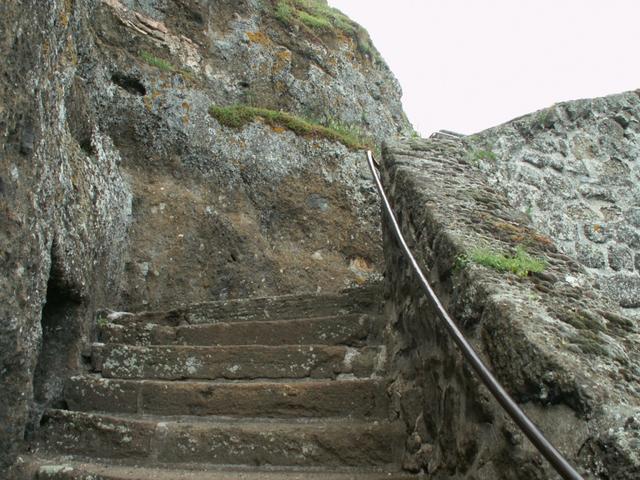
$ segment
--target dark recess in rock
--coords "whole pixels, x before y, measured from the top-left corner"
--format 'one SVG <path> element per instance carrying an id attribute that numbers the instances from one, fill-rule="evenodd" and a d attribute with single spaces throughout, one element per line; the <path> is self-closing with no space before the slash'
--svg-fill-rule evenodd
<path id="1" fill-rule="evenodd" d="M 115 72 L 111 78 L 114 83 L 128 92 L 135 95 L 144 96 L 146 95 L 146 89 L 140 80 L 132 76 L 127 75 L 119 72 Z"/>
<path id="2" fill-rule="evenodd" d="M 83 301 L 76 288 L 65 282 L 61 262 L 55 253 L 56 247 L 55 241 L 52 250 L 52 263 L 50 275 L 47 283 L 46 300 L 41 315 L 42 342 L 33 379 L 34 399 L 31 415 L 31 421 L 27 428 L 27 437 L 33 432 L 39 423 L 41 415 L 45 408 L 66 408 L 63 396 L 63 384 L 77 360 L 81 334 L 78 320 L 82 315 Z"/>
<path id="3" fill-rule="evenodd" d="M 35 132 L 33 122 L 31 118 L 26 118 L 23 124 L 20 135 L 20 145 L 19 150 L 22 155 L 29 156 L 33 152 L 35 141 Z"/>

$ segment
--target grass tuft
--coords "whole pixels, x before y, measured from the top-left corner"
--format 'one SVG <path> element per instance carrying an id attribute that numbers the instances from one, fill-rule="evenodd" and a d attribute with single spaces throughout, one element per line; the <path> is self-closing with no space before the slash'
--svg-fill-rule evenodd
<path id="1" fill-rule="evenodd" d="M 472 159 L 476 161 L 477 162 L 483 160 L 491 161 L 495 161 L 498 159 L 497 158 L 496 154 L 489 150 L 476 150 L 472 152 Z"/>
<path id="2" fill-rule="evenodd" d="M 173 64 L 168 61 L 155 56 L 150 53 L 146 51 L 141 51 L 140 56 L 146 63 L 159 69 L 168 72 L 172 72 L 176 70 L 176 68 Z"/>
<path id="3" fill-rule="evenodd" d="M 140 58 L 144 61 L 149 65 L 155 67 L 164 72 L 179 74 L 185 78 L 193 80 L 193 75 L 190 71 L 183 69 L 177 67 L 167 60 L 157 57 L 147 51 L 142 50 L 139 54 Z"/>
<path id="4" fill-rule="evenodd" d="M 294 16 L 294 10 L 287 0 L 279 0 L 276 5 L 275 10 L 275 18 L 286 26 L 290 26 L 293 22 Z"/>
<path id="5" fill-rule="evenodd" d="M 103 328 L 107 326 L 109 322 L 107 318 L 101 315 L 101 316 L 98 317 L 96 321 L 96 325 L 101 328 Z"/>
<path id="6" fill-rule="evenodd" d="M 468 258 L 475 263 L 492 268 L 498 271 L 509 271 L 519 276 L 524 277 L 532 273 L 538 273 L 544 271 L 547 263 L 543 260 L 530 256 L 522 247 L 517 246 L 515 255 L 508 256 L 501 252 L 497 252 L 486 248 L 479 248 L 472 251 Z"/>
<path id="7" fill-rule="evenodd" d="M 330 31 L 333 25 L 329 19 L 325 17 L 321 17 L 315 16 L 305 11 L 298 12 L 298 17 L 300 21 L 309 27 L 317 30 L 321 30 Z"/>
<path id="8" fill-rule="evenodd" d="M 285 112 L 244 105 L 235 105 L 226 107 L 214 106 L 210 107 L 209 112 L 221 125 L 233 128 L 240 128 L 249 123 L 261 119 L 273 127 L 285 128 L 300 136 L 324 138 L 330 140 L 339 142 L 351 149 L 362 149 L 371 148 L 371 143 L 353 127 L 346 126 L 335 123 L 329 126 L 324 126 Z"/>
<path id="9" fill-rule="evenodd" d="M 276 19 L 286 26 L 302 25 L 312 30 L 322 33 L 345 34 L 353 39 L 359 51 L 365 55 L 377 55 L 372 46 L 370 38 L 366 30 L 354 22 L 340 11 L 318 0 L 277 0 L 275 4 L 274 15 Z"/>

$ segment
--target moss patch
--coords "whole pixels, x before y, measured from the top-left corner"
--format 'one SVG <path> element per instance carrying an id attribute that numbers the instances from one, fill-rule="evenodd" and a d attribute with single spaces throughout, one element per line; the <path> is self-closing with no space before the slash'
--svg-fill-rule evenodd
<path id="1" fill-rule="evenodd" d="M 337 9 L 329 6 L 317 0 L 277 0 L 274 4 L 273 14 L 276 19 L 286 26 L 290 27 L 296 25 L 302 26 L 320 34 L 327 33 L 337 36 L 345 35 L 352 38 L 361 53 L 371 55 L 374 51 L 368 32 Z"/>
<path id="2" fill-rule="evenodd" d="M 473 250 L 468 257 L 468 259 L 478 264 L 492 268 L 498 271 L 511 272 L 522 277 L 529 275 L 529 273 L 538 273 L 543 271 L 546 267 L 546 261 L 531 256 L 521 247 L 517 247 L 515 255 L 509 256 L 499 252 L 485 248 L 481 248 Z"/>
<path id="3" fill-rule="evenodd" d="M 140 58 L 146 63 L 151 66 L 155 67 L 164 72 L 172 73 L 176 73 L 181 75 L 186 78 L 193 79 L 193 74 L 186 70 L 177 67 L 167 60 L 155 56 L 148 51 L 142 50 L 139 54 Z"/>
<path id="4" fill-rule="evenodd" d="M 173 64 L 168 61 L 155 56 L 150 53 L 146 51 L 140 51 L 140 58 L 146 62 L 146 63 L 163 71 L 169 72 L 173 72 L 176 68 Z"/>
<path id="5" fill-rule="evenodd" d="M 490 150 L 473 150 L 469 155 L 469 159 L 473 164 L 477 164 L 483 160 L 493 162 L 497 160 L 496 154 Z"/>
<path id="6" fill-rule="evenodd" d="M 294 21 L 294 8 L 290 4 L 288 0 L 279 0 L 275 6 L 274 15 L 276 19 L 285 25 L 290 26 Z"/>
<path id="7" fill-rule="evenodd" d="M 371 142 L 357 132 L 355 128 L 335 124 L 328 126 L 321 125 L 289 113 L 244 105 L 235 105 L 226 107 L 214 106 L 210 107 L 209 113 L 224 126 L 235 128 L 240 128 L 249 123 L 261 119 L 272 127 L 288 129 L 300 136 L 322 138 L 339 142 L 351 149 L 360 149 L 371 148 Z"/>
<path id="8" fill-rule="evenodd" d="M 319 30 L 323 30 L 330 31 L 333 27 L 333 25 L 329 19 L 325 17 L 320 17 L 310 14 L 305 11 L 298 11 L 298 18 L 306 25 L 312 28 Z"/>

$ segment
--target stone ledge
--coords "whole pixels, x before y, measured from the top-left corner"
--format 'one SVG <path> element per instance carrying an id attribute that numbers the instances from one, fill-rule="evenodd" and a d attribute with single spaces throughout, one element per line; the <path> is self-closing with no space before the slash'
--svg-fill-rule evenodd
<path id="1" fill-rule="evenodd" d="M 490 187 L 462 141 L 438 138 L 430 140 L 408 140 L 388 143 L 383 150 L 385 184 L 408 241 L 446 307 L 513 397 L 534 414 L 540 425 L 563 451 L 592 473 L 605 472 L 612 478 L 633 478 L 624 472 L 638 472 L 640 462 L 631 445 L 638 441 L 637 423 L 640 415 L 640 338 L 636 323 L 621 314 L 619 308 L 597 289 L 595 279 L 574 260 L 558 252 L 553 240 L 530 227 L 527 217 L 514 210 L 504 195 Z M 397 372 L 398 411 L 423 444 L 434 442 L 433 455 L 421 461 L 420 469 L 484 477 L 477 468 L 480 463 L 495 465 L 496 471 L 514 468 L 531 468 L 531 476 L 517 478 L 548 478 L 543 465 L 502 414 L 466 368 L 462 368 L 460 356 L 426 304 L 386 230 L 385 239 L 387 278 L 395 324 L 391 325 L 388 348 Z M 481 244 L 505 252 L 523 244 L 530 254 L 544 258 L 548 265 L 543 273 L 520 277 L 471 263 L 461 266 L 459 259 Z M 475 431 L 488 420 L 504 434 L 503 443 L 481 438 L 488 434 Z M 451 431 L 449 451 L 443 446 L 442 430 Z M 505 456 L 517 459 L 526 451 L 526 459 L 502 466 Z M 449 397 L 453 391 L 463 397 L 453 402 Z M 476 439 L 464 439 L 471 427 Z M 423 401 L 402 402 L 415 395 Z M 563 434 L 559 424 L 572 425 Z M 414 405 L 426 405 L 422 411 Z"/>

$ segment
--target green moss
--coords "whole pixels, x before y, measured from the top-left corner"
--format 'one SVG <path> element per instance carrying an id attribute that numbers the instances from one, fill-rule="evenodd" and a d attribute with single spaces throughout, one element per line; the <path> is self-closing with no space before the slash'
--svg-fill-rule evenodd
<path id="1" fill-rule="evenodd" d="M 352 38 L 361 54 L 370 55 L 375 54 L 370 38 L 366 30 L 354 22 L 337 9 L 329 6 L 318 0 L 277 0 L 274 5 L 274 17 L 286 26 L 301 25 L 313 31 L 320 33 L 344 34 Z"/>
<path id="2" fill-rule="evenodd" d="M 102 328 L 106 327 L 108 323 L 109 323 L 107 318 L 103 316 L 99 316 L 96 321 L 96 323 L 98 327 Z"/>
<path id="3" fill-rule="evenodd" d="M 298 18 L 306 25 L 314 29 L 330 31 L 333 25 L 332 25 L 331 21 L 326 18 L 320 17 L 315 16 L 304 11 L 300 11 L 298 14 Z"/>
<path id="4" fill-rule="evenodd" d="M 168 61 L 155 56 L 150 53 L 146 51 L 141 51 L 140 56 L 146 63 L 159 69 L 168 72 L 172 72 L 177 70 L 175 66 Z"/>
<path id="5" fill-rule="evenodd" d="M 453 269 L 454 271 L 458 271 L 462 270 L 466 267 L 467 267 L 470 262 L 469 258 L 465 255 L 461 255 L 457 256 L 453 265 Z"/>
<path id="6" fill-rule="evenodd" d="M 276 3 L 275 10 L 275 18 L 282 23 L 287 26 L 291 25 L 293 23 L 294 15 L 294 10 L 287 0 L 281 0 Z"/>
<path id="7" fill-rule="evenodd" d="M 193 80 L 193 73 L 184 69 L 180 69 L 167 60 L 157 57 L 152 54 L 144 50 L 139 53 L 140 58 L 144 61 L 149 65 L 157 68 L 162 71 L 170 73 L 176 73 L 181 75 L 186 78 Z"/>
<path id="8" fill-rule="evenodd" d="M 284 112 L 244 105 L 235 105 L 226 107 L 214 106 L 210 107 L 209 113 L 223 125 L 232 128 L 239 128 L 258 119 L 263 119 L 268 125 L 287 129 L 301 136 L 324 138 L 339 142 L 352 149 L 372 148 L 365 138 L 357 133 L 356 129 L 338 125 L 324 126 L 291 114 Z"/>
<path id="9" fill-rule="evenodd" d="M 469 259 L 474 262 L 494 269 L 500 271 L 508 271 L 522 277 L 526 276 L 530 273 L 538 273 L 543 271 L 546 267 L 546 261 L 532 257 L 521 247 L 517 247 L 515 255 L 508 256 L 501 252 L 497 252 L 489 249 L 475 249 L 469 254 Z"/>
<path id="10" fill-rule="evenodd" d="M 358 26 L 339 10 L 324 4 L 316 0 L 292 0 L 300 11 L 299 14 L 305 13 L 314 17 L 321 22 L 317 28 L 326 28 L 326 26 L 331 26 L 349 34 L 353 34 L 358 30 Z"/>
<path id="11" fill-rule="evenodd" d="M 552 126 L 553 120 L 552 112 L 551 108 L 547 108 L 536 113 L 532 121 L 532 125 L 540 129 L 544 129 Z"/>
<path id="12" fill-rule="evenodd" d="M 238 106 L 226 107 L 211 106 L 208 112 L 222 125 L 232 128 L 240 128 L 246 124 L 255 120 L 257 116 L 253 108 L 248 106 L 242 107 Z"/>
<path id="13" fill-rule="evenodd" d="M 495 161 L 497 160 L 497 156 L 492 151 L 488 150 L 474 150 L 471 154 L 472 159 L 476 161 L 477 162 L 482 160 Z"/>

